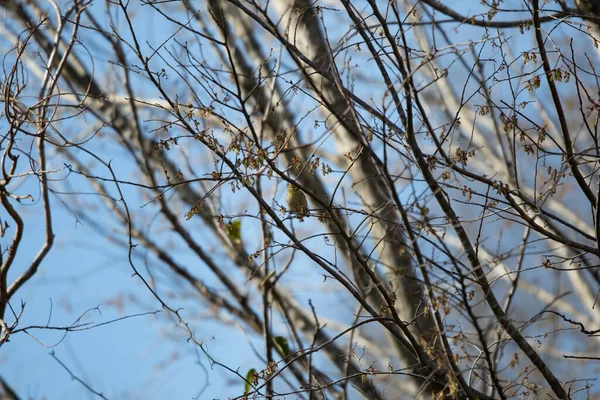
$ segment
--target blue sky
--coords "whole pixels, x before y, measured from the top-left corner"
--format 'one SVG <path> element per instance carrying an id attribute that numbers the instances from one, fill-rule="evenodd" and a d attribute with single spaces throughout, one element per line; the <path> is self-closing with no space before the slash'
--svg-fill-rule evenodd
<path id="1" fill-rule="evenodd" d="M 116 230 L 122 239 L 125 228 L 101 206 L 99 199 L 83 195 L 85 207 L 66 208 L 62 202 L 71 200 L 69 195 L 58 194 L 52 196 L 56 242 L 37 275 L 20 290 L 11 303 L 18 314 L 20 300 L 27 303 L 18 328 L 37 325 L 66 326 L 85 313 L 84 323 L 101 324 L 125 317 L 129 318 L 91 329 L 70 333 L 63 338 L 62 332 L 35 329 L 15 334 L 0 352 L 0 375 L 25 398 L 67 399 L 96 398 L 51 357 L 53 352 L 75 375 L 110 399 L 189 399 L 199 395 L 203 399 L 223 399 L 242 393 L 244 385 L 235 376 L 210 362 L 187 337 L 180 326 L 133 274 L 127 259 L 128 249 L 108 241 L 87 221 L 78 222 L 75 216 L 90 218 L 110 230 Z M 226 316 L 217 322 L 185 283 L 168 272 L 141 245 L 135 248 L 134 266 L 149 279 L 148 268 L 158 277 L 158 291 L 172 308 L 181 310 L 181 315 L 191 326 L 197 339 L 204 343 L 212 357 L 245 375 L 249 368 L 262 368 L 249 343 L 261 350 L 262 341 Z M 323 317 L 345 322 L 352 318 L 352 304 L 344 303 L 345 297 L 331 281 L 318 287 L 314 282 L 322 280 L 318 269 L 298 253 L 291 272 L 280 281 L 281 287 L 293 292 L 303 306 L 311 299 Z M 218 285 L 210 272 L 155 219 L 157 203 L 143 207 L 148 201 L 138 191 L 125 186 L 124 190 L 127 202 L 139 226 L 170 245 L 175 258 L 210 284 Z M 19 274 L 37 252 L 43 240 L 43 220 L 39 201 L 29 206 L 25 201 L 21 207 L 25 217 L 27 239 L 19 250 L 18 261 L 9 275 L 9 281 Z M 174 27 L 148 8 L 136 7 L 136 30 L 151 44 L 161 43 L 172 34 Z M 106 162 L 111 160 L 119 178 L 137 180 L 132 166 L 116 144 L 107 145 L 97 137 L 92 145 Z M 216 242 L 204 237 L 201 223 L 194 219 L 184 223 L 198 240 L 204 242 L 216 260 L 240 279 L 240 275 L 223 256 Z M 94 35 L 81 31 L 82 41 L 93 51 L 97 72 L 110 71 L 110 56 L 103 57 L 105 45 L 97 46 L 84 40 Z M 244 192 L 233 194 L 224 189 L 223 209 L 232 213 L 239 212 L 248 195 Z M 249 249 L 255 249 L 260 241 L 259 235 L 246 235 L 256 231 L 257 220 L 243 222 Z M 321 236 L 307 242 L 330 260 L 334 250 L 325 244 Z M 58 176 L 66 176 L 65 159 L 58 152 L 49 159 Z M 310 219 L 304 224 L 295 223 L 295 227 L 304 236 L 324 229 Z M 71 191 L 90 190 L 84 178 L 73 175 L 68 178 Z M 17 190 L 38 196 L 35 178 L 30 178 Z M 325 129 L 307 129 L 315 123 L 310 116 L 299 126 L 317 137 Z M 277 201 L 283 202 L 284 187 L 271 185 L 269 194 Z M 313 104 L 301 95 L 293 99 L 308 111 Z M 503 242 L 504 247 L 512 247 L 521 237 L 513 236 Z M 102 1 L 93 4 L 99 19 L 104 15 Z M 151 87 L 138 90 L 151 99 L 157 95 Z M 102 176 L 109 176 L 107 169 L 95 164 L 95 171 Z M 366 99 L 374 87 L 362 87 Z M 0 119 L 0 131 L 6 131 L 6 121 Z M 117 18 L 123 33 L 126 26 L 122 18 Z M 357 53 L 354 61 L 368 65 Z M 175 92 L 181 88 L 173 82 L 169 89 Z M 143 122 L 149 130 L 154 127 L 153 122 Z M 1 240 L 4 247 L 10 242 L 8 236 Z M 256 211 L 254 204 L 250 202 L 249 213 Z M 324 289 L 334 294 L 321 297 Z M 478 28 L 468 28 L 460 32 L 478 31 Z M 280 325 L 275 325 L 279 333 L 285 332 Z M 118 84 L 116 80 L 107 82 L 108 86 Z M 198 150 L 195 155 L 201 158 L 204 152 Z M 74 134 L 82 127 L 72 126 Z M 184 141 L 185 145 L 194 145 L 192 140 Z M 255 294 L 255 290 L 246 285 L 246 289 Z M 186 209 L 181 207 L 182 221 Z M 140 315 L 158 311 L 157 315 Z M 473 11 L 465 8 L 464 15 Z M 278 260 L 288 257 L 286 252 Z"/>

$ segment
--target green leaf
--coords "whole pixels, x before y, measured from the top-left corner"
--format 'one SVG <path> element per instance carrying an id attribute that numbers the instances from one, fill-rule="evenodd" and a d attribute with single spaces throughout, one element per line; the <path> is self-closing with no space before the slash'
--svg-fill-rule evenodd
<path id="1" fill-rule="evenodd" d="M 249 393 L 251 389 L 253 384 L 257 383 L 257 375 L 256 370 L 253 368 L 247 372 L 245 384 L 245 388 L 244 395 L 245 395 Z"/>
<path id="2" fill-rule="evenodd" d="M 231 241 L 236 244 L 240 244 L 242 240 L 241 239 L 241 221 L 239 220 L 235 220 L 227 224 L 227 234 Z"/>
<path id="3" fill-rule="evenodd" d="M 284 357 L 286 357 L 290 354 L 288 341 L 286 337 L 280 336 L 278 336 L 274 338 L 275 344 L 278 349 Z"/>
<path id="4" fill-rule="evenodd" d="M 263 278 L 259 286 L 262 289 L 271 277 L 275 275 L 275 273 L 276 272 L 272 271 L 270 273 Z"/>

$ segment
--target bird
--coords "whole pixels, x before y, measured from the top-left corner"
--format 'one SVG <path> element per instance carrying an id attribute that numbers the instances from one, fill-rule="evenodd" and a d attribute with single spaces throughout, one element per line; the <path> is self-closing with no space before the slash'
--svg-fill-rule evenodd
<path id="1" fill-rule="evenodd" d="M 297 187 L 290 183 L 288 185 L 286 197 L 286 202 L 289 208 L 289 211 L 294 212 L 308 212 L 308 205 L 306 197 L 304 193 Z"/>

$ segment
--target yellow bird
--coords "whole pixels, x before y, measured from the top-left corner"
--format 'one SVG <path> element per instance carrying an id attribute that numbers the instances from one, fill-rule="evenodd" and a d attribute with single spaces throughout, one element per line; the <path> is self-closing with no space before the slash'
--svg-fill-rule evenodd
<path id="1" fill-rule="evenodd" d="M 286 202 L 289 208 L 289 211 L 294 212 L 308 212 L 308 205 L 307 200 L 305 194 L 301 190 L 290 183 L 288 185 L 286 197 Z"/>

